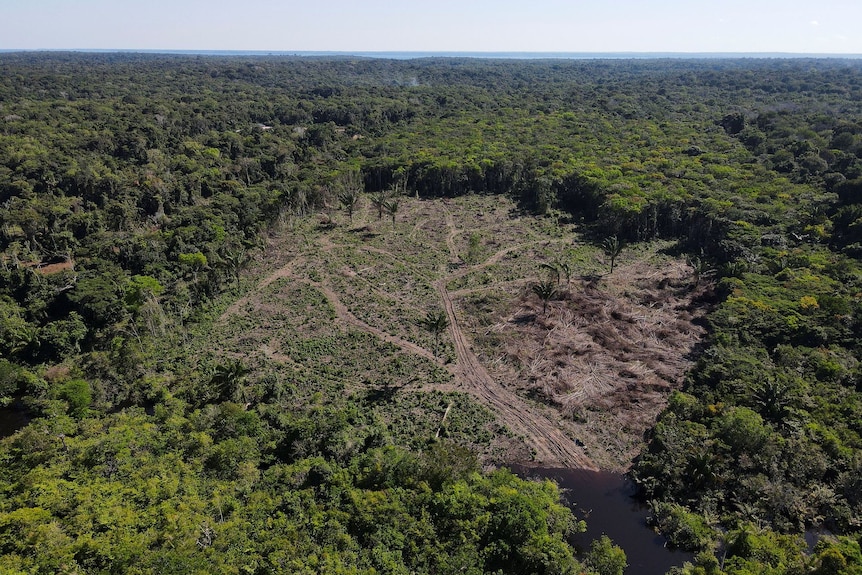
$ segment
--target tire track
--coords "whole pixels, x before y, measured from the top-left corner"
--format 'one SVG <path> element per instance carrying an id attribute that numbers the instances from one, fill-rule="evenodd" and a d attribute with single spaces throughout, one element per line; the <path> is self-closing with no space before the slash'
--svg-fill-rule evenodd
<path id="1" fill-rule="evenodd" d="M 541 244 L 558 243 L 567 243 L 573 240 L 574 236 L 550 240 L 544 239 L 534 240 L 500 249 L 484 261 L 474 265 L 464 267 L 454 272 L 448 277 L 448 281 L 462 277 L 472 272 L 486 268 L 498 263 L 502 258 L 510 253 L 535 245 Z"/>

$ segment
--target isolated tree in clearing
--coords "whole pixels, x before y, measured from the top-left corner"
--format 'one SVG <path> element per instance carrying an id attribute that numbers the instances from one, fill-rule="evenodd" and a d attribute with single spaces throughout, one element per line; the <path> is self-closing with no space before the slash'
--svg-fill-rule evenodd
<path id="1" fill-rule="evenodd" d="M 386 209 L 386 204 L 389 198 L 388 194 L 384 191 L 380 191 L 375 193 L 371 196 L 371 200 L 372 204 L 377 210 L 378 220 L 382 219 L 384 210 Z"/>
<path id="2" fill-rule="evenodd" d="M 388 200 L 384 204 L 384 208 L 388 215 L 391 217 L 393 226 L 396 224 L 396 216 L 399 210 L 400 204 L 398 199 L 393 198 Z"/>
<path id="3" fill-rule="evenodd" d="M 623 244 L 616 235 L 604 239 L 602 247 L 605 254 L 609 259 L 609 263 L 610 269 L 609 273 L 613 273 L 616 259 L 620 254 L 623 248 Z"/>
<path id="4" fill-rule="evenodd" d="M 420 322 L 423 328 L 434 336 L 434 355 L 438 356 L 439 341 L 441 336 L 449 326 L 449 322 L 445 312 L 441 310 L 432 312 L 428 312 L 425 318 L 423 318 Z"/>
<path id="5" fill-rule="evenodd" d="M 361 179 L 357 172 L 352 171 L 342 176 L 340 184 L 342 189 L 337 197 L 347 213 L 350 221 L 352 224 L 355 211 L 359 204 L 359 200 L 364 187 Z"/>

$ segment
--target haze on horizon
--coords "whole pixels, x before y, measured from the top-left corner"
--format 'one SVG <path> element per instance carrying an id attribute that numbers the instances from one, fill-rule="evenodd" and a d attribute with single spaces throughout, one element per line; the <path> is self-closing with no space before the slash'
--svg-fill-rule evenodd
<path id="1" fill-rule="evenodd" d="M 689 0 L 626 0 L 612 1 L 534 0 L 530 2 L 507 0 L 438 0 L 434 2 L 320 0 L 313 2 L 290 0 L 247 0 L 243 3 L 220 0 L 0 0 L 0 49 L 244 50 L 373 52 L 378 51 L 505 52 L 778 52 L 808 54 L 862 54 L 862 3 L 857 0 L 730 0 L 700 4 Z"/>

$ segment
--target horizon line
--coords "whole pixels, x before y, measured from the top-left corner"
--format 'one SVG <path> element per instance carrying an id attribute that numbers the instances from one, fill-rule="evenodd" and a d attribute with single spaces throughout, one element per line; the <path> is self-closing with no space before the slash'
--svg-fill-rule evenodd
<path id="1" fill-rule="evenodd" d="M 143 54 L 196 55 L 299 56 L 353 56 L 377 58 L 391 58 L 396 56 L 400 59 L 430 57 L 492 58 L 502 56 L 535 58 L 574 57 L 587 59 L 608 57 L 693 58 L 701 57 L 716 58 L 831 58 L 862 59 L 862 53 L 802 52 L 774 51 L 536 51 L 514 50 L 336 50 L 273 50 L 241 49 L 196 49 L 162 48 L 0 48 L 0 53 L 61 53 L 65 52 L 102 54 L 109 53 Z"/>

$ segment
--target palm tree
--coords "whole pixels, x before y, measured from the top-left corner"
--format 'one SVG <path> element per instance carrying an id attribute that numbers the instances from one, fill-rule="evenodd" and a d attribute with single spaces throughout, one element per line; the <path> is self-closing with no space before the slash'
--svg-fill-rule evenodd
<path id="1" fill-rule="evenodd" d="M 374 193 L 371 197 L 371 201 L 374 206 L 377 210 L 378 216 L 378 220 L 382 219 L 383 213 L 385 209 L 386 204 L 389 199 L 389 195 L 385 191 L 381 191 Z"/>
<path id="2" fill-rule="evenodd" d="M 360 195 L 358 189 L 347 189 L 341 192 L 338 197 L 341 204 L 344 208 L 348 215 L 351 223 L 353 222 L 353 216 L 359 201 Z"/>
<path id="3" fill-rule="evenodd" d="M 384 204 L 384 208 L 387 214 L 391 216 L 393 227 L 396 222 L 396 217 L 399 207 L 400 203 L 398 199 L 394 198 L 387 200 Z"/>
<path id="4" fill-rule="evenodd" d="M 31 324 L 23 324 L 16 330 L 11 330 L 11 348 L 10 350 L 12 354 L 21 354 L 28 350 L 33 353 L 40 347 L 41 341 L 39 331 L 37 327 Z"/>
<path id="5" fill-rule="evenodd" d="M 339 185 L 340 191 L 338 195 L 338 199 L 347 212 L 352 223 L 354 213 L 364 188 L 364 184 L 358 171 L 350 171 L 343 174 L 339 180 Z"/>
<path id="6" fill-rule="evenodd" d="M 569 263 L 558 257 L 553 263 L 541 263 L 540 267 L 548 271 L 550 277 L 554 279 L 557 284 L 562 283 L 562 278 L 565 278 L 567 287 L 570 284 L 572 269 Z"/>
<path id="7" fill-rule="evenodd" d="M 542 301 L 543 307 L 543 315 L 546 315 L 547 303 L 557 295 L 557 288 L 555 282 L 548 280 L 543 280 L 531 285 L 531 291 Z"/>
<path id="8" fill-rule="evenodd" d="M 769 420 L 778 423 L 783 423 L 786 417 L 791 413 L 793 400 L 792 391 L 789 385 L 771 377 L 753 389 L 753 397 L 755 404 L 759 407 L 758 411 Z"/>
<path id="9" fill-rule="evenodd" d="M 556 264 L 559 270 L 565 279 L 566 281 L 566 286 L 569 286 L 571 278 L 572 272 L 572 268 L 568 262 L 560 260 L 557 260 Z"/>
<path id="10" fill-rule="evenodd" d="M 540 268 L 547 270 L 549 277 L 549 281 L 553 279 L 555 283 L 559 284 L 561 276 L 561 271 L 559 267 L 554 263 L 541 263 Z"/>
<path id="11" fill-rule="evenodd" d="M 442 334 L 449 327 L 449 321 L 445 312 L 441 310 L 433 312 L 428 312 L 425 318 L 423 318 L 420 322 L 423 328 L 434 336 L 434 355 L 437 357 L 440 337 Z"/>
<path id="12" fill-rule="evenodd" d="M 614 269 L 616 259 L 620 254 L 623 248 L 623 244 L 616 235 L 614 235 L 605 239 L 602 243 L 602 247 L 605 254 L 610 260 L 610 273 L 612 273 Z"/>
<path id="13" fill-rule="evenodd" d="M 688 264 L 692 267 L 695 287 L 699 285 L 701 279 L 712 271 L 708 263 L 697 256 L 695 256 L 688 259 Z"/>

